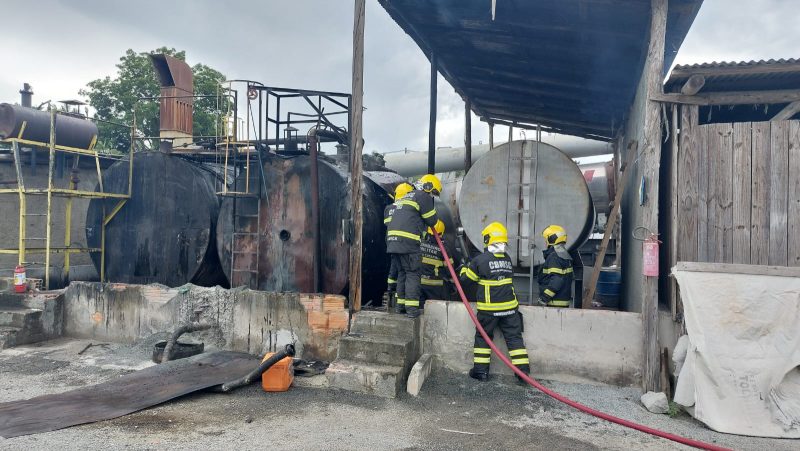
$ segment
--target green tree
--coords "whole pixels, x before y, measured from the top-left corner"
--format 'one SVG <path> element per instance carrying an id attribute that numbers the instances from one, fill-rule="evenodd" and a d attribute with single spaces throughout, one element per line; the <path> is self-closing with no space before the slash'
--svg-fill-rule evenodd
<path id="1" fill-rule="evenodd" d="M 97 119 L 118 124 L 131 125 L 135 108 L 137 130 L 141 136 L 159 136 L 159 109 L 158 100 L 141 100 L 146 97 L 155 98 L 161 93 L 156 73 L 148 56 L 153 53 L 161 53 L 185 60 L 185 51 L 178 51 L 173 48 L 162 47 L 150 52 L 136 52 L 129 48 L 117 66 L 118 72 L 114 78 L 109 76 L 89 82 L 86 89 L 80 91 L 81 95 L 87 96 Z M 196 98 L 194 104 L 193 131 L 194 135 L 216 135 L 215 124 L 219 117 L 218 105 L 225 103 L 222 98 L 218 103 L 216 98 Z M 225 79 L 223 74 L 203 64 L 197 64 L 192 67 L 195 95 L 207 95 L 216 96 L 220 92 L 218 88 Z M 103 122 L 99 122 L 99 148 L 112 149 L 127 152 L 130 146 L 130 128 Z M 153 147 L 149 140 L 143 140 L 144 146 Z"/>

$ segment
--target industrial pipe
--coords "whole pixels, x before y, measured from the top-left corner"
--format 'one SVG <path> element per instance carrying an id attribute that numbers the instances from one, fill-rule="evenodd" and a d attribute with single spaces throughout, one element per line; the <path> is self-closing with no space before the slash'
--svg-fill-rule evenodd
<path id="1" fill-rule="evenodd" d="M 592 156 L 611 154 L 613 153 L 609 143 L 579 138 L 575 138 L 559 135 L 555 135 L 542 141 L 557 148 L 571 158 L 580 158 Z M 384 158 L 386 167 L 405 177 L 411 177 L 425 174 L 428 167 L 428 152 L 403 150 L 385 153 Z M 465 147 L 456 148 L 438 148 L 435 153 L 435 168 L 438 173 L 465 170 Z M 471 145 L 471 160 L 473 164 L 490 150 L 489 144 Z M 504 143 L 499 143 L 494 146 L 496 148 Z"/>
<path id="2" fill-rule="evenodd" d="M 293 357 L 295 354 L 295 347 L 291 344 L 287 344 L 283 350 L 276 353 L 264 361 L 254 370 L 242 378 L 224 383 L 221 387 L 221 392 L 228 392 L 240 387 L 250 384 L 276 363 L 287 357 Z"/>
<path id="3" fill-rule="evenodd" d="M 321 256 L 320 247 L 320 214 L 319 191 L 318 152 L 319 140 L 316 134 L 317 128 L 312 128 L 308 134 L 308 142 L 310 161 L 311 195 L 311 223 L 313 255 L 312 256 L 313 288 L 315 293 L 321 293 L 320 260 Z"/>
<path id="4" fill-rule="evenodd" d="M 168 339 L 163 352 L 161 363 L 165 363 L 171 359 L 173 350 L 179 337 L 185 333 L 188 333 L 210 329 L 213 325 L 205 323 L 192 323 L 177 328 Z"/>
<path id="5" fill-rule="evenodd" d="M 455 271 L 445 248 L 438 233 L 434 229 L 434 236 L 443 255 L 444 261 L 452 277 L 462 302 L 465 306 L 467 311 L 477 330 L 497 357 L 520 378 L 530 385 L 547 395 L 563 403 L 596 417 L 630 428 L 656 436 L 664 438 L 689 446 L 702 449 L 718 451 L 730 451 L 726 448 L 687 438 L 655 429 L 613 416 L 609 414 L 596 410 L 572 400 L 544 386 L 512 364 L 510 360 L 494 345 L 493 338 L 489 336 L 481 325 L 471 307 L 461 286 L 458 276 Z"/>

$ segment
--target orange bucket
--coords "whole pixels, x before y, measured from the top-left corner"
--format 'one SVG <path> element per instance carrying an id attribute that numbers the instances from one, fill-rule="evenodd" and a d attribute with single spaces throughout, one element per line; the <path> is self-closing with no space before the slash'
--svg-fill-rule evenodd
<path id="1" fill-rule="evenodd" d="M 283 392 L 288 390 L 292 383 L 294 378 L 293 363 L 293 359 L 290 355 L 275 364 L 262 374 L 262 387 L 265 392 Z M 265 355 L 262 363 L 276 353 L 270 352 Z"/>

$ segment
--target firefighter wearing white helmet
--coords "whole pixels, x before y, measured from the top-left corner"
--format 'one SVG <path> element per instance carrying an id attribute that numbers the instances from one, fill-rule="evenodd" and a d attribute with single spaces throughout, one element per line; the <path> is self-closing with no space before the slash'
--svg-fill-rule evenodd
<path id="1" fill-rule="evenodd" d="M 435 175 L 429 174 L 422 177 L 415 185 L 416 189 L 405 195 L 402 199 L 395 201 L 395 208 L 391 220 L 387 225 L 387 251 L 398 270 L 397 283 L 397 312 L 404 312 L 411 318 L 418 317 L 421 313 L 419 309 L 421 292 L 420 283 L 421 258 L 420 253 L 420 246 L 426 227 L 435 226 L 439 220 L 434 203 L 434 196 L 438 196 L 442 188 L 441 182 Z"/>
<path id="2" fill-rule="evenodd" d="M 476 294 L 478 320 L 490 338 L 498 326 L 502 332 L 507 345 L 512 363 L 525 374 L 529 374 L 529 359 L 522 335 L 523 329 L 523 320 L 518 308 L 518 303 L 513 284 L 513 267 L 511 259 L 507 253 L 508 231 L 500 222 L 493 222 L 483 230 L 484 252 L 460 269 L 460 276 L 463 281 L 476 283 L 478 287 Z M 473 352 L 473 368 L 468 375 L 482 382 L 488 380 L 491 349 L 480 333 L 476 330 Z"/>
<path id="3" fill-rule="evenodd" d="M 542 232 L 546 247 L 543 253 L 545 261 L 540 270 L 538 277 L 539 291 L 540 291 L 539 304 L 551 307 L 569 307 L 572 299 L 573 265 L 571 256 L 566 248 L 567 238 L 566 230 L 558 225 L 551 225 Z"/>

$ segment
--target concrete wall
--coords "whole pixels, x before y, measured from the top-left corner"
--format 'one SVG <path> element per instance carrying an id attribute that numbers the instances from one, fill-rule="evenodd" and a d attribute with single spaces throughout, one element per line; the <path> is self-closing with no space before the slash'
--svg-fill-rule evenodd
<path id="1" fill-rule="evenodd" d="M 624 386 L 640 386 L 642 357 L 641 320 L 640 315 L 635 313 L 595 310 L 562 309 L 522 306 L 520 310 L 524 317 L 524 337 L 531 361 L 531 366 L 534 377 L 552 380 L 596 382 Z M 436 355 L 436 364 L 465 374 L 472 366 L 472 353 L 475 329 L 462 302 L 428 301 L 425 308 L 423 352 Z M 513 374 L 497 358 L 492 358 L 491 373 Z M 507 349 L 499 331 L 495 335 L 495 342 L 503 351 Z"/>
<path id="2" fill-rule="evenodd" d="M 73 282 L 66 291 L 64 305 L 64 334 L 68 336 L 129 343 L 156 333 L 169 331 L 199 315 L 200 320 L 211 322 L 219 327 L 199 334 L 208 346 L 260 355 L 296 341 L 298 356 L 311 359 L 333 360 L 338 350 L 338 339 L 347 329 L 349 314 L 345 307 L 345 297 L 337 295 L 314 295 L 291 293 L 271 293 L 238 289 L 206 288 L 189 285 L 172 289 L 159 285 L 137 285 Z"/>
<path id="3" fill-rule="evenodd" d="M 19 199 L 17 194 L 2 194 L 0 198 L 0 230 L 6 231 L 0 234 L 0 248 L 18 248 L 19 212 Z M 85 222 L 89 199 L 74 198 L 72 212 L 71 243 L 76 246 L 86 247 Z M 66 198 L 54 196 L 52 204 L 53 217 L 52 234 L 52 246 L 64 246 Z M 35 166 L 35 175 L 32 167 L 28 164 L 24 164 L 22 173 L 26 188 L 45 188 L 47 184 L 47 166 L 42 164 Z M 82 164 L 78 172 L 78 190 L 94 191 L 97 183 L 97 175 L 95 167 L 86 167 Z M 26 227 L 28 237 L 45 237 L 46 222 L 44 217 L 29 216 Z M 28 196 L 27 209 L 28 213 L 46 213 L 46 196 Z M 0 164 L 0 181 L 16 181 L 16 172 L 12 161 L 2 160 Z M 17 255 L 0 254 L 0 276 L 13 270 L 17 263 Z M 59 188 L 69 188 L 71 159 L 67 158 L 67 165 L 62 178 L 54 177 L 54 184 Z M 88 254 L 72 254 L 71 265 L 93 265 Z M 63 265 L 63 254 L 53 254 L 51 264 L 58 266 Z M 27 247 L 44 247 L 44 241 L 28 241 Z M 31 255 L 28 260 L 38 262 L 44 262 L 44 255 Z M 47 153 L 39 151 L 38 161 L 47 161 Z M 16 188 L 16 183 L 3 185 L 2 188 Z M 85 156 L 81 161 L 89 159 Z"/>

